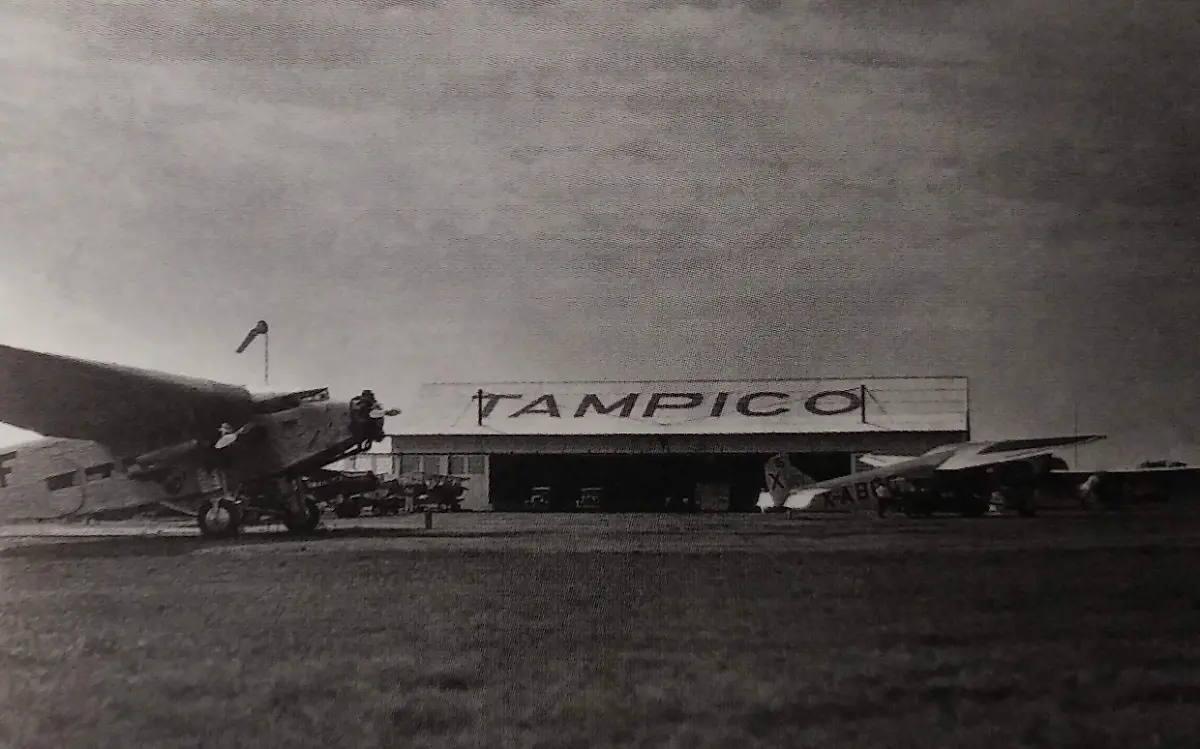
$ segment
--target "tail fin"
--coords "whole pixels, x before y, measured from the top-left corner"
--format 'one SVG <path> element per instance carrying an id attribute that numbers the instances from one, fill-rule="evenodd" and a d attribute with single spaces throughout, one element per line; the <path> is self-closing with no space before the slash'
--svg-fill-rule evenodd
<path id="1" fill-rule="evenodd" d="M 815 481 L 792 464 L 786 454 L 781 453 L 774 456 L 765 462 L 764 473 L 766 481 L 766 489 L 760 496 L 758 504 L 759 508 L 765 510 L 783 507 L 789 495 L 800 489 L 813 485 Z"/>

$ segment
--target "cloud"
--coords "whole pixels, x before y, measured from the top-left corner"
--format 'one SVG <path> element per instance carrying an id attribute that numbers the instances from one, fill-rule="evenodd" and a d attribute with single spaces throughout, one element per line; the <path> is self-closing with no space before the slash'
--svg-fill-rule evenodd
<path id="1" fill-rule="evenodd" d="M 973 375 L 986 429 L 1035 431 L 1057 422 L 1061 395 L 1030 396 L 1035 387 L 1089 393 L 1096 414 L 1126 386 L 1146 378 L 1160 390 L 1189 387 L 1198 361 L 1181 342 L 1197 328 L 1192 263 L 1197 163 L 1191 132 L 1197 67 L 1182 4 L 1144 3 L 1131 12 L 1108 0 L 1076 10 L 1067 2 L 948 3 L 788 2 L 490 2 L 77 2 L 10 2 L 2 12 L 7 54 L 0 61 L 0 105 L 13 114 L 5 135 L 12 156 L 0 178 L 0 213 L 14 250 L 7 277 L 45 278 L 47 298 L 60 297 L 137 336 L 140 358 L 168 358 L 181 369 L 246 373 L 246 361 L 226 359 L 247 325 L 266 317 L 278 333 L 278 372 L 351 390 L 384 378 L 381 395 L 423 379 L 772 375 L 957 371 Z M 1172 410 L 1149 396 L 1103 417 L 1121 429 Z"/>

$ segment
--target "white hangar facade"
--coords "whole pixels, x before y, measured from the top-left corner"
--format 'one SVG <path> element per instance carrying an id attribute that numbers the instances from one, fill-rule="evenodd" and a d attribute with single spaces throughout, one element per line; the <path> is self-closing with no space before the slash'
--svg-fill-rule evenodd
<path id="1" fill-rule="evenodd" d="M 970 439 L 969 386 L 965 377 L 894 377 L 890 378 L 723 381 L 529 382 L 435 383 L 423 385 L 398 417 L 389 420 L 391 453 L 361 455 L 342 467 L 386 474 L 454 474 L 467 479 L 466 509 L 537 510 L 605 509 L 630 511 L 693 508 L 715 511 L 752 509 L 764 484 L 763 462 L 777 452 L 789 453 L 796 465 L 818 481 L 852 472 L 855 453 L 919 454 L 939 445 Z"/>

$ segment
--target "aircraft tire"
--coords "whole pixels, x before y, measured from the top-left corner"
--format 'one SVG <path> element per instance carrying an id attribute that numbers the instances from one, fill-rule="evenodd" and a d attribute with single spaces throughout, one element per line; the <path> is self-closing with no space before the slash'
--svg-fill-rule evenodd
<path id="1" fill-rule="evenodd" d="M 932 517 L 934 509 L 933 502 L 927 495 L 917 495 L 909 499 L 905 504 L 905 515 L 911 518 L 927 518 Z"/>
<path id="2" fill-rule="evenodd" d="M 215 508 L 209 503 L 197 513 L 198 526 L 203 537 L 208 538 L 232 538 L 240 532 L 243 518 L 240 506 L 236 503 L 228 499 L 220 499 Z"/>
<path id="3" fill-rule="evenodd" d="M 346 499 L 338 504 L 335 509 L 334 513 L 337 517 L 346 519 L 358 517 L 361 513 L 361 507 L 356 499 Z"/>
<path id="4" fill-rule="evenodd" d="M 988 512 L 990 505 L 988 498 L 976 496 L 964 496 L 961 501 L 963 506 L 960 513 L 963 517 L 970 518 L 976 518 L 984 516 Z"/>
<path id="5" fill-rule="evenodd" d="M 1032 492 L 1022 492 L 1017 501 L 1017 511 L 1019 516 L 1025 518 L 1032 518 L 1037 516 L 1035 498 Z"/>
<path id="6" fill-rule="evenodd" d="M 321 518 L 321 512 L 319 507 L 315 501 L 310 498 L 305 498 L 303 505 L 306 511 L 304 516 L 300 518 L 285 516 L 284 521 L 285 526 L 291 533 L 300 534 L 310 533 L 316 529 L 320 522 Z"/>

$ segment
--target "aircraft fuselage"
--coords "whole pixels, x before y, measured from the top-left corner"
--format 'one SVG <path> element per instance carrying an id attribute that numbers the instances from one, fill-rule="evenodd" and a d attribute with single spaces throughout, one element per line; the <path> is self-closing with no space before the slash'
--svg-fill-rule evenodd
<path id="1" fill-rule="evenodd" d="M 192 514 L 216 488 L 209 469 L 222 467 L 230 484 L 252 484 L 269 479 L 295 477 L 324 466 L 382 436 L 382 419 L 363 421 L 353 419 L 350 402 L 322 400 L 251 417 L 251 429 L 219 453 L 191 439 L 159 465 L 141 463 L 147 456 L 117 456 L 107 447 L 92 441 L 47 437 L 0 449 L 0 521 L 42 520 L 121 513 L 157 503 Z"/>

